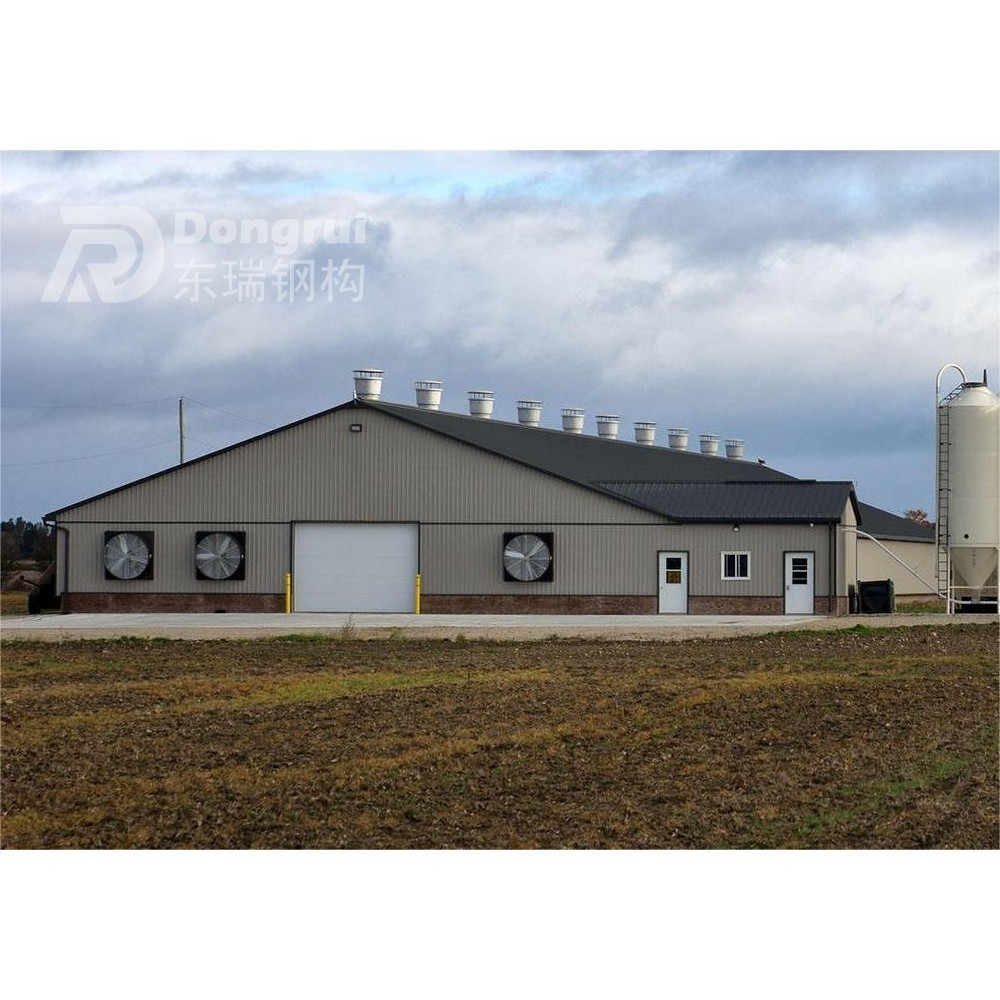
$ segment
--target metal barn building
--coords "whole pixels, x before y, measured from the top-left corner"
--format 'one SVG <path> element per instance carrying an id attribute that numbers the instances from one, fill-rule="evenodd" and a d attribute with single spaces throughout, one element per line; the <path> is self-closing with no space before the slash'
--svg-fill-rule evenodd
<path id="1" fill-rule="evenodd" d="M 538 427 L 525 406 L 526 422 L 507 422 L 431 408 L 383 402 L 377 392 L 362 392 L 342 405 L 46 515 L 57 528 L 56 590 L 65 611 L 261 611 L 412 612 L 418 608 L 425 613 L 848 613 L 850 592 L 858 580 L 858 526 L 866 521 L 850 482 L 807 482 L 755 462 L 616 439 L 606 417 L 601 437 L 578 433 L 574 412 L 564 432 Z M 868 507 L 891 526 L 905 520 Z"/>

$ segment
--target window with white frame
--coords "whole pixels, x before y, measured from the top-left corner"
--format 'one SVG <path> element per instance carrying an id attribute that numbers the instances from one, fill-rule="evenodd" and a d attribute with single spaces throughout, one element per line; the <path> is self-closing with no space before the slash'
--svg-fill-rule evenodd
<path id="1" fill-rule="evenodd" d="M 750 552 L 722 552 L 721 562 L 722 580 L 745 580 L 750 578 Z"/>

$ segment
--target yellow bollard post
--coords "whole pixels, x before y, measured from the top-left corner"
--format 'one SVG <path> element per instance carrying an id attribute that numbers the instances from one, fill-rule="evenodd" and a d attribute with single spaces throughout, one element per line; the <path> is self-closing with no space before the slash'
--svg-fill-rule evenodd
<path id="1" fill-rule="evenodd" d="M 285 613 L 288 614 L 292 612 L 292 575 L 290 572 L 285 574 Z"/>
<path id="2" fill-rule="evenodd" d="M 415 614 L 421 614 L 421 575 L 418 573 L 415 578 Z"/>

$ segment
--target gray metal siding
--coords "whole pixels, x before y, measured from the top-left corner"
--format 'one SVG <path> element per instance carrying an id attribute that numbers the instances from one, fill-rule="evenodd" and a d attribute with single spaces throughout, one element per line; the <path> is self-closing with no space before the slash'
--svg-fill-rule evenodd
<path id="1" fill-rule="evenodd" d="M 284 589 L 284 573 L 289 569 L 290 529 L 288 524 L 262 525 L 228 521 L 218 525 L 206 522 L 172 523 L 116 520 L 108 523 L 68 524 L 70 552 L 68 568 L 69 592 L 167 593 L 282 593 Z M 195 535 L 198 530 L 241 530 L 246 532 L 245 580 L 219 581 L 197 579 L 195 567 Z M 105 579 L 103 560 L 105 530 L 150 531 L 154 533 L 154 575 L 152 579 L 127 581 Z"/>
<path id="2" fill-rule="evenodd" d="M 786 526 L 744 525 L 736 533 L 729 524 L 692 526 L 686 527 L 687 535 L 679 538 L 676 548 L 690 551 L 689 569 L 690 594 L 702 596 L 781 596 L 784 592 L 784 553 L 790 551 L 815 552 L 815 568 L 816 596 L 828 594 L 828 529 L 826 525 L 818 525 L 811 528 L 807 525 Z M 750 552 L 750 580 L 722 580 L 721 552 Z"/>
<path id="3" fill-rule="evenodd" d="M 303 520 L 423 521 L 427 522 L 511 519 L 557 519 L 561 521 L 655 523 L 663 519 L 484 452 L 370 409 L 338 411 L 171 471 L 158 477 L 69 509 L 59 516 L 59 524 L 86 521 L 187 521 L 202 520 L 264 522 Z M 362 423 L 362 433 L 349 432 L 351 423 Z"/>
<path id="4" fill-rule="evenodd" d="M 69 591 L 281 593 L 290 563 L 290 524 L 296 521 L 433 522 L 524 521 L 542 518 L 584 522 L 659 523 L 661 518 L 435 434 L 369 409 L 329 414 L 67 510 L 57 520 L 69 533 L 68 587 Z M 247 531 L 247 569 L 245 581 L 197 581 L 193 561 L 194 532 L 215 528 Z M 155 532 L 154 579 L 142 581 L 105 581 L 102 561 L 104 530 L 151 530 Z M 352 434 L 349 424 L 362 423 L 364 431 Z"/>
<path id="5" fill-rule="evenodd" d="M 704 596 L 776 596 L 783 593 L 784 551 L 814 551 L 817 596 L 828 593 L 829 538 L 826 526 L 742 525 L 738 534 L 728 525 L 669 525 L 660 517 L 369 409 L 345 409 L 322 416 L 65 511 L 57 521 L 69 530 L 69 591 L 281 593 L 290 567 L 291 522 L 303 521 L 419 522 L 420 526 L 420 566 L 426 594 L 557 594 L 656 595 L 658 550 L 690 551 L 690 594 Z M 551 583 L 518 584 L 503 581 L 499 553 L 504 530 L 553 530 L 556 550 L 555 580 Z M 230 528 L 248 533 L 245 581 L 197 581 L 193 555 L 196 530 Z M 102 556 L 106 528 L 155 531 L 155 577 L 148 581 L 105 581 Z M 750 551 L 750 581 L 721 580 L 720 552 Z M 350 432 L 351 423 L 362 423 L 362 433 Z"/>
<path id="6" fill-rule="evenodd" d="M 579 524 L 513 520 L 487 525 L 423 525 L 421 533 L 421 572 L 424 592 L 428 594 L 570 594 L 635 595 L 656 593 L 656 550 L 660 539 L 667 537 L 662 526 Z M 503 534 L 507 531 L 553 531 L 554 563 L 554 580 L 542 584 L 504 581 L 501 560 Z"/>
<path id="7" fill-rule="evenodd" d="M 828 594 L 828 532 L 826 526 L 744 526 L 735 534 L 730 525 L 569 525 L 556 522 L 508 522 L 485 525 L 423 525 L 421 532 L 421 572 L 425 594 L 547 594 L 656 595 L 658 551 L 689 551 L 690 594 L 701 596 L 781 596 L 784 589 L 784 552 L 789 551 L 815 551 L 816 595 Z M 552 583 L 505 583 L 501 567 L 502 535 L 507 530 L 553 531 L 555 574 Z M 721 553 L 725 551 L 750 551 L 752 577 L 746 581 L 722 580 Z"/>

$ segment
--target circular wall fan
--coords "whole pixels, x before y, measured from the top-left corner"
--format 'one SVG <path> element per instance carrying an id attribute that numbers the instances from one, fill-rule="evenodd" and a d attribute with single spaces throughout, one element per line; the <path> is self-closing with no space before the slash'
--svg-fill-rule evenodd
<path id="1" fill-rule="evenodd" d="M 245 532 L 197 532 L 196 537 L 195 556 L 197 575 L 198 579 L 222 580 L 243 579 L 245 572 Z"/>
<path id="2" fill-rule="evenodd" d="M 502 560 L 505 580 L 523 582 L 545 582 L 553 579 L 553 533 L 511 533 L 504 534 Z"/>
<path id="3" fill-rule="evenodd" d="M 117 532 L 109 531 L 105 533 L 104 556 L 105 579 L 134 580 L 152 578 L 153 537 L 151 532 Z"/>

